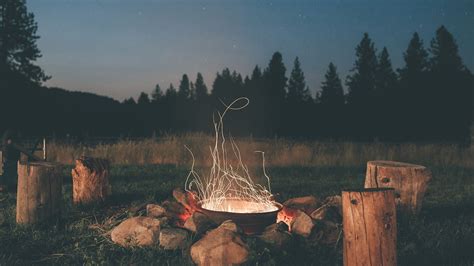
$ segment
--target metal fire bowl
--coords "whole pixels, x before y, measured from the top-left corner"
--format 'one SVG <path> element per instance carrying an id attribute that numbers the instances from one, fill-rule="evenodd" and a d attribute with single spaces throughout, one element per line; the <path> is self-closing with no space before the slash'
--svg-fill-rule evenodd
<path id="1" fill-rule="evenodd" d="M 202 202 L 198 202 L 197 206 L 199 211 L 205 214 L 213 221 L 218 224 L 220 224 L 227 220 L 231 220 L 241 227 L 245 234 L 249 235 L 253 235 L 262 233 L 265 228 L 270 225 L 277 222 L 277 214 L 284 207 L 279 203 L 275 202 L 274 204 L 278 209 L 273 211 L 268 212 L 254 213 L 239 213 L 219 211 L 209 210 L 201 207 Z"/>

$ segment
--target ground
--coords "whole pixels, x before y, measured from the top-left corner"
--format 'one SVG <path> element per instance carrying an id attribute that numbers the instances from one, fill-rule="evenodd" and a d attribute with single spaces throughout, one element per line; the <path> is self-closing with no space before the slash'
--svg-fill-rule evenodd
<path id="1" fill-rule="evenodd" d="M 111 173 L 111 181 L 113 188 L 113 196 L 106 202 L 100 205 L 85 207 L 72 207 L 71 202 L 71 189 L 70 166 L 64 168 L 64 200 L 66 204 L 63 213 L 63 220 L 57 225 L 44 225 L 36 228 L 15 226 L 15 194 L 0 194 L 0 264 L 105 264 L 185 265 L 191 262 L 185 251 L 164 252 L 159 247 L 127 249 L 113 244 L 107 234 L 113 223 L 128 216 L 139 215 L 135 211 L 144 203 L 159 202 L 171 196 L 172 189 L 178 186 L 183 186 L 188 168 L 171 165 L 150 165 L 132 166 L 114 166 Z M 398 230 L 398 260 L 400 265 L 443 264 L 468 265 L 474 264 L 474 254 L 471 249 L 474 245 L 474 169 L 470 167 L 453 167 L 441 166 L 432 168 L 433 178 L 426 195 L 422 211 L 419 217 L 411 219 L 399 219 Z M 339 194 L 343 188 L 359 188 L 363 186 L 365 165 L 346 167 L 274 167 L 267 169 L 272 178 L 272 191 L 282 200 L 295 196 L 314 195 L 320 197 Z M 248 265 L 329 265 L 342 264 L 342 243 L 328 247 L 306 243 L 304 239 L 296 238 L 290 248 L 280 251 L 276 251 L 254 239 L 247 240 L 252 249 Z"/>

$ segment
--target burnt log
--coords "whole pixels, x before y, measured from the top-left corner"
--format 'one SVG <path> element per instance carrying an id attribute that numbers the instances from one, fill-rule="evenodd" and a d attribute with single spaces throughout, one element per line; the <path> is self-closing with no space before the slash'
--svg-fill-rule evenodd
<path id="1" fill-rule="evenodd" d="M 392 188 L 380 188 L 378 189 L 348 190 L 342 191 L 343 225 L 344 238 L 343 253 L 344 266 L 359 265 L 397 265 L 396 247 L 397 237 L 396 209 L 394 191 Z"/>
<path id="2" fill-rule="evenodd" d="M 73 197 L 73 202 L 76 204 L 86 204 L 105 200 L 111 193 L 111 187 L 109 181 L 109 171 L 110 165 L 109 161 L 105 159 L 86 157 L 84 156 L 76 160 L 76 164 L 74 169 L 72 169 Z"/>
<path id="3" fill-rule="evenodd" d="M 369 161 L 367 164 L 367 168 L 364 188 L 388 188 L 390 187 L 395 189 L 396 204 L 401 211 L 410 214 L 418 214 L 421 208 L 423 198 L 427 188 L 428 184 L 432 177 L 431 171 L 424 166 L 406 163 L 391 161 Z"/>
<path id="4" fill-rule="evenodd" d="M 16 222 L 19 224 L 34 224 L 52 221 L 60 219 L 62 200 L 62 178 L 59 165 L 48 162 L 20 162 L 18 164 L 18 178 L 17 195 Z"/>

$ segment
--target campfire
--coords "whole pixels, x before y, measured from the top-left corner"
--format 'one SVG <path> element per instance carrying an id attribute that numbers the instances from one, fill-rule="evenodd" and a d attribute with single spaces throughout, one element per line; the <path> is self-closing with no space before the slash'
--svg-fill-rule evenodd
<path id="1" fill-rule="evenodd" d="M 251 175 L 248 167 L 243 163 L 240 150 L 231 136 L 230 141 L 226 142 L 224 130 L 224 118 L 227 112 L 241 110 L 249 104 L 248 98 L 238 98 L 228 105 L 224 104 L 226 108 L 222 113 L 218 112 L 217 119 L 213 120 L 215 135 L 215 141 L 212 147 L 209 147 L 212 163 L 208 176 L 201 176 L 195 169 L 195 159 L 194 155 L 190 149 L 186 147 L 192 156 L 192 166 L 186 181 L 185 187 L 186 191 L 195 195 L 198 201 L 197 207 L 218 224 L 226 220 L 234 220 L 247 234 L 257 233 L 270 224 L 276 222 L 277 214 L 281 209 L 281 205 L 273 200 L 270 184 L 270 179 L 265 170 L 265 159 L 264 152 L 260 151 L 255 152 L 262 154 L 262 162 L 263 174 L 267 182 L 266 186 L 261 185 L 256 183 Z M 230 160 L 232 155 L 234 160 Z"/>

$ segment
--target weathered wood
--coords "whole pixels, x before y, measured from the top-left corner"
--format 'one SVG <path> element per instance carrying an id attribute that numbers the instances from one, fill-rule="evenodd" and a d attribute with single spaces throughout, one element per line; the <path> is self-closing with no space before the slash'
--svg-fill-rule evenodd
<path id="1" fill-rule="evenodd" d="M 396 212 L 394 190 L 390 188 L 380 188 L 381 189 L 346 190 L 342 192 L 343 224 L 344 237 L 343 260 L 345 266 L 360 265 L 397 265 L 396 249 L 397 233 Z"/>
<path id="2" fill-rule="evenodd" d="M 111 193 L 111 187 L 109 181 L 109 169 L 110 165 L 108 160 L 104 159 L 87 157 L 84 156 L 76 160 L 76 165 L 74 169 L 72 169 L 73 197 L 73 202 L 77 204 L 85 204 L 105 200 Z"/>
<path id="3" fill-rule="evenodd" d="M 48 162 L 20 162 L 18 164 L 18 180 L 17 195 L 16 222 L 19 224 L 34 224 L 59 219 L 61 211 L 62 199 L 62 177 L 60 171 L 60 167 L 56 164 Z"/>
<path id="4" fill-rule="evenodd" d="M 390 161 L 369 161 L 367 164 L 366 178 L 364 188 L 377 188 L 390 187 L 395 189 L 396 204 L 401 211 L 412 214 L 417 214 L 421 210 L 422 202 L 425 193 L 429 182 L 432 176 L 431 171 L 425 167 L 420 165 Z"/>

